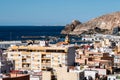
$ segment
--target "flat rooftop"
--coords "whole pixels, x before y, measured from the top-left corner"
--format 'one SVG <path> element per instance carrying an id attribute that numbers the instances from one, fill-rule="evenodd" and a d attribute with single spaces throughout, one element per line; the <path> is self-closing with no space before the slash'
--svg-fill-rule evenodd
<path id="1" fill-rule="evenodd" d="M 11 73 L 8 75 L 3 75 L 3 78 L 10 78 L 8 77 L 12 78 L 25 76 L 28 74 L 21 74 Z"/>

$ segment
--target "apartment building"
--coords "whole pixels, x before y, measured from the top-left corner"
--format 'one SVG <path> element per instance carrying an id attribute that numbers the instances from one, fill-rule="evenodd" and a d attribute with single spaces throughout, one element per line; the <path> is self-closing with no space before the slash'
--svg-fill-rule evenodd
<path id="1" fill-rule="evenodd" d="M 75 49 L 74 46 L 65 45 L 63 46 L 58 46 L 54 45 L 48 46 L 32 45 L 28 45 L 26 46 L 14 46 L 8 47 L 10 48 L 6 51 L 7 55 L 7 58 L 11 59 L 15 61 L 15 70 L 22 70 L 20 69 L 25 70 L 46 70 L 47 67 L 50 67 L 55 68 L 61 66 L 66 66 L 67 64 L 70 65 L 74 65 L 75 59 L 74 59 L 75 57 L 71 57 L 73 58 L 70 57 L 73 56 L 73 55 L 75 56 Z M 71 58 L 71 61 L 70 59 L 68 58 Z M 70 60 L 69 63 L 68 60 Z"/>

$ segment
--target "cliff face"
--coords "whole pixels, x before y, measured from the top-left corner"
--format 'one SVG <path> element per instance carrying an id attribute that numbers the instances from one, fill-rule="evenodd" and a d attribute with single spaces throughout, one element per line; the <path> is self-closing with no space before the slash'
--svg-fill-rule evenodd
<path id="1" fill-rule="evenodd" d="M 96 33 L 111 34 L 116 34 L 116 32 L 120 30 L 120 12 L 114 12 L 116 13 L 107 14 L 93 19 L 87 22 L 82 24 L 78 24 L 73 28 L 70 30 L 70 28 L 68 32 L 67 30 L 69 29 L 66 29 L 70 27 L 66 26 L 64 30 L 63 29 L 64 33 L 62 32 L 60 33 L 64 34 L 67 33 L 68 34 L 72 34 L 76 35 L 84 33 Z"/>
<path id="2" fill-rule="evenodd" d="M 67 24 L 64 29 L 64 31 L 63 29 L 61 33 L 64 34 L 68 34 L 72 32 L 77 26 L 78 25 L 80 25 L 82 23 L 77 20 L 73 20 L 71 24 Z"/>

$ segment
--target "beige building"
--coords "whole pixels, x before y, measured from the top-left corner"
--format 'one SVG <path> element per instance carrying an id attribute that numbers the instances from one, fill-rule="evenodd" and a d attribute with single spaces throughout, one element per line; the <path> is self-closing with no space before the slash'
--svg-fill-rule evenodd
<path id="1" fill-rule="evenodd" d="M 55 69 L 57 70 L 53 73 L 55 74 L 53 74 L 49 71 L 43 71 L 42 74 L 42 80 L 52 80 L 53 79 L 54 80 L 52 77 L 53 75 L 56 76 L 56 78 L 55 80 L 58 79 L 56 80 L 80 80 L 80 72 L 67 72 L 67 67 L 59 67 Z"/>
<path id="2" fill-rule="evenodd" d="M 94 47 L 97 48 L 98 47 L 102 47 L 111 46 L 111 44 L 109 40 L 110 39 L 104 39 L 100 41 L 95 41 L 94 43 Z"/>
<path id="3" fill-rule="evenodd" d="M 67 72 L 67 67 L 60 67 L 56 69 L 57 76 L 57 80 L 80 80 L 80 72 L 73 72 L 75 71 L 71 72 Z M 62 76 L 61 77 L 61 75 L 62 75 Z"/>
<path id="4" fill-rule="evenodd" d="M 8 58 L 14 60 L 15 62 L 15 69 L 18 70 L 22 70 L 20 69 L 25 70 L 46 70 L 46 67 L 51 67 L 55 68 L 59 66 L 63 66 L 67 65 L 67 56 L 69 52 L 70 52 L 72 51 L 68 51 L 70 46 L 66 45 L 67 46 L 58 46 L 54 45 L 50 46 L 45 46 L 33 45 L 30 45 L 26 46 L 14 46 L 8 47 L 10 48 L 6 51 L 7 55 Z"/>
<path id="5" fill-rule="evenodd" d="M 42 80 L 51 80 L 51 77 L 52 75 L 50 71 L 43 71 L 42 74 Z"/>
<path id="6" fill-rule="evenodd" d="M 77 63 L 79 63 L 81 65 L 86 65 L 92 67 L 102 67 L 100 68 L 108 67 L 112 66 L 114 63 L 114 58 L 110 56 L 109 57 L 109 53 L 103 53 L 95 52 L 85 51 L 84 50 L 85 54 L 78 54 L 76 55 L 76 59 L 75 59 Z"/>

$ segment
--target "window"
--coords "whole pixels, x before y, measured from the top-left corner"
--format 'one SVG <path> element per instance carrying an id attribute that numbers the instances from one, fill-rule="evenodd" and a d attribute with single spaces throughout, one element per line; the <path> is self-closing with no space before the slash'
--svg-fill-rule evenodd
<path id="1" fill-rule="evenodd" d="M 80 60 L 82 58 L 80 54 Z"/>
<path id="2" fill-rule="evenodd" d="M 32 60 L 34 60 L 34 57 L 32 57 Z"/>
<path id="3" fill-rule="evenodd" d="M 60 59 L 60 57 L 57 58 Z"/>
<path id="4" fill-rule="evenodd" d="M 46 50 L 46 52 L 56 52 L 56 50 Z"/>
<path id="5" fill-rule="evenodd" d="M 64 50 L 57 50 L 57 52 L 64 53 L 66 51 Z"/>
<path id="6" fill-rule="evenodd" d="M 88 61 L 92 61 L 92 58 L 88 58 Z"/>

